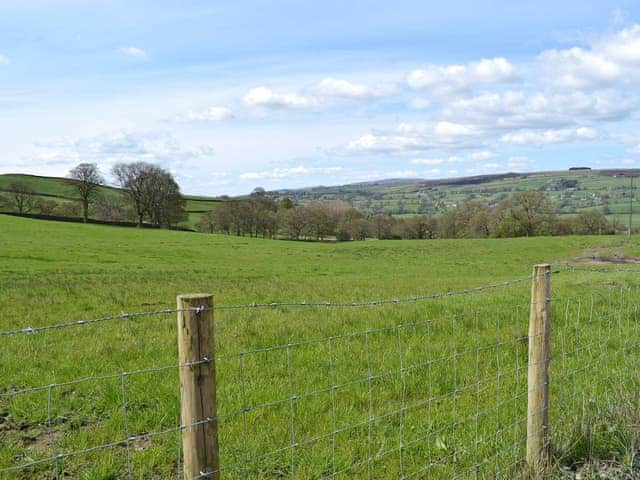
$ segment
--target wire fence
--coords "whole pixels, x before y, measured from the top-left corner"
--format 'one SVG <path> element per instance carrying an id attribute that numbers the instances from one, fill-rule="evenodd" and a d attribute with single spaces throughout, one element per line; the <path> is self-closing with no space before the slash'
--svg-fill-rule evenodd
<path id="1" fill-rule="evenodd" d="M 524 478 L 526 473 L 528 372 L 530 368 L 528 327 L 531 303 L 527 290 L 531 276 L 471 289 L 397 299 L 348 302 L 263 302 L 189 309 L 196 313 L 210 311 L 231 328 L 217 331 L 215 357 L 189 362 L 110 372 L 40 385 L 6 384 L 0 388 L 0 478 L 76 478 L 81 473 L 109 478 L 183 478 L 181 434 L 205 425 L 216 425 L 219 437 L 219 465 L 188 478 L 314 478 L 318 479 L 349 478 Z M 629 440 L 614 414 L 637 390 L 640 290 L 633 270 L 594 271 L 566 265 L 551 273 L 559 278 L 580 273 L 609 273 L 604 282 L 590 278 L 583 290 L 566 289 L 548 299 L 552 318 L 549 420 L 551 452 L 560 462 L 578 462 L 597 454 L 608 455 L 612 442 Z M 180 421 L 179 373 L 213 363 L 216 371 L 217 415 Z M 185 309 L 163 309 L 9 330 L 0 333 L 7 340 L 19 341 L 107 322 L 173 318 Z M 280 344 L 261 329 L 283 321 L 290 324 L 323 323 L 328 335 L 307 335 L 308 329 Z M 608 435 L 595 427 L 616 424 L 618 430 Z M 307 307 L 303 317 L 295 307 Z M 175 349 L 175 343 L 157 348 Z"/>

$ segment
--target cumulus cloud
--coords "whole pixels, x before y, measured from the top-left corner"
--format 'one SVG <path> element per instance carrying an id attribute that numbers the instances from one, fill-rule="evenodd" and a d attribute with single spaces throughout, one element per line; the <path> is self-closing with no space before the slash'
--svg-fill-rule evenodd
<path id="1" fill-rule="evenodd" d="M 327 167 L 308 167 L 301 165 L 289 168 L 276 168 L 271 170 L 254 172 L 247 172 L 240 175 L 240 178 L 244 180 L 266 180 L 281 179 L 301 176 L 318 175 L 334 175 L 343 172 L 344 168 L 339 166 Z"/>
<path id="2" fill-rule="evenodd" d="M 10 63 L 10 59 L 7 56 L 0 54 L 0 66 L 4 65 L 8 65 Z"/>
<path id="3" fill-rule="evenodd" d="M 476 96 L 454 100 L 445 106 L 443 113 L 444 117 L 457 121 L 463 121 L 493 126 L 497 129 L 524 128 L 555 128 L 575 125 L 577 123 L 614 120 L 628 117 L 638 105 L 637 99 L 613 90 L 587 92 L 575 91 L 570 93 L 536 92 L 528 95 L 518 91 L 513 91 L 486 93 Z"/>
<path id="4" fill-rule="evenodd" d="M 557 86 L 572 88 L 595 88 L 619 83 L 628 84 L 637 81 L 640 76 L 640 25 L 635 25 L 631 27 L 595 40 L 587 48 L 577 47 L 561 50 L 552 49 L 541 53 L 538 60 L 547 78 Z"/>
<path id="5" fill-rule="evenodd" d="M 235 116 L 232 110 L 226 107 L 213 106 L 201 111 L 193 111 L 177 118 L 178 121 L 221 121 L 234 118 Z"/>
<path id="6" fill-rule="evenodd" d="M 507 133 L 501 137 L 500 142 L 519 145 L 543 146 L 543 145 L 596 139 L 598 135 L 596 129 L 589 127 L 580 127 L 573 129 L 553 129 L 542 131 L 523 130 Z"/>
<path id="7" fill-rule="evenodd" d="M 438 92 L 454 92 L 460 90 L 464 90 L 477 85 L 487 85 L 513 82 L 519 79 L 515 68 L 506 58 L 498 57 L 490 59 L 484 59 L 466 64 L 446 65 L 429 65 L 424 68 L 411 71 L 407 77 L 407 83 L 411 88 L 421 90 L 432 90 Z"/>
<path id="8" fill-rule="evenodd" d="M 248 91 L 243 98 L 245 105 L 252 107 L 260 107 L 275 110 L 303 110 L 311 108 L 315 106 L 315 101 L 310 98 L 304 97 L 294 93 L 288 93 L 284 94 L 275 92 L 267 87 L 259 86 Z"/>
<path id="9" fill-rule="evenodd" d="M 156 163 L 169 170 L 177 176 L 181 175 L 184 167 L 194 160 L 206 160 L 212 158 L 215 153 L 213 146 L 206 144 L 184 147 L 170 133 L 162 131 L 129 131 L 121 130 L 87 138 L 65 139 L 52 142 L 36 144 L 36 157 L 47 164 L 67 164 L 69 167 L 80 161 L 97 162 L 103 169 L 108 169 L 116 163 L 142 161 Z"/>
<path id="10" fill-rule="evenodd" d="M 442 147 L 459 148 L 469 147 L 480 142 L 479 133 L 472 126 L 446 121 L 412 124 L 408 123 L 400 123 L 394 131 L 386 133 L 374 133 L 366 134 L 349 142 L 346 147 L 346 151 L 352 153 L 400 153 L 433 149 Z"/>
<path id="11" fill-rule="evenodd" d="M 385 97 L 397 93 L 397 88 L 393 85 L 385 85 L 369 86 L 362 84 L 353 83 L 343 79 L 338 79 L 331 77 L 327 77 L 319 82 L 313 87 L 313 91 L 319 96 L 324 97 L 333 97 L 356 100 L 371 100 Z"/>
<path id="12" fill-rule="evenodd" d="M 143 59 L 147 57 L 147 55 L 145 51 L 139 48 L 131 46 L 127 47 L 124 47 L 120 48 L 120 52 L 125 55 L 140 59 Z"/>

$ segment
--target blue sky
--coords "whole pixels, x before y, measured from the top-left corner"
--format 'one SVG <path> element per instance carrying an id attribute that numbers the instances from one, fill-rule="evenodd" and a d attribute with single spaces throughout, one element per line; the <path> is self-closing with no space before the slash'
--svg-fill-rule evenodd
<path id="1" fill-rule="evenodd" d="M 215 195 L 247 193 L 258 185 L 268 189 L 346 183 L 387 178 L 437 178 L 499 172 L 562 169 L 577 165 L 597 167 L 634 167 L 640 164 L 640 5 L 634 1 L 608 2 L 487 2 L 469 1 L 423 2 L 181 1 L 3 0 L 0 7 L 0 173 L 18 172 L 63 176 L 78 162 L 96 162 L 107 177 L 113 164 L 124 161 L 150 160 L 172 171 L 186 193 Z"/>

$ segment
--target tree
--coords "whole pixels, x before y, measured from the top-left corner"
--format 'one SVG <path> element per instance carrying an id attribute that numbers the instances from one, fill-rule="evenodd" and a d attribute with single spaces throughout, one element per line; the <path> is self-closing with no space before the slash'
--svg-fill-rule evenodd
<path id="1" fill-rule="evenodd" d="M 596 210 L 592 210 L 590 211 L 585 211 L 576 216 L 574 220 L 574 227 L 575 233 L 582 234 L 587 234 L 591 235 L 596 234 L 607 234 L 612 232 L 612 228 L 603 213 Z"/>
<path id="2" fill-rule="evenodd" d="M 41 198 L 36 201 L 36 207 L 40 214 L 44 215 L 51 216 L 58 205 L 58 203 L 54 200 L 47 199 Z"/>
<path id="3" fill-rule="evenodd" d="M 113 174 L 122 188 L 124 189 L 132 204 L 138 221 L 138 226 L 142 227 L 146 211 L 146 201 L 148 186 L 147 188 L 146 172 L 154 166 L 144 162 L 136 162 L 127 164 L 122 163 L 116 164 L 113 168 Z"/>
<path id="4" fill-rule="evenodd" d="M 120 185 L 125 191 L 135 211 L 139 226 L 142 226 L 146 217 L 154 225 L 164 227 L 172 226 L 186 218 L 185 206 L 186 202 L 181 194 L 179 186 L 170 173 L 155 165 L 144 162 L 135 162 L 126 164 L 121 163 L 114 166 L 113 173 Z"/>
<path id="5" fill-rule="evenodd" d="M 278 203 L 278 210 L 286 210 L 290 209 L 294 207 L 294 205 L 291 199 L 287 197 L 283 197 Z"/>
<path id="6" fill-rule="evenodd" d="M 69 173 L 70 181 L 74 188 L 80 196 L 83 208 L 83 218 L 85 223 L 88 221 L 89 205 L 95 198 L 99 191 L 100 184 L 104 184 L 104 180 L 96 164 L 90 163 L 82 163 L 73 168 Z"/>
<path id="7" fill-rule="evenodd" d="M 113 222 L 130 221 L 135 220 L 135 216 L 133 212 L 121 196 L 117 196 L 109 194 L 103 194 L 97 196 L 94 202 L 94 214 L 96 218 L 102 221 Z"/>
<path id="8" fill-rule="evenodd" d="M 531 236 L 551 233 L 551 227 L 553 219 L 549 202 L 547 196 L 544 192 L 536 191 L 521 191 L 513 194 L 505 200 L 500 203 L 497 209 L 495 220 L 495 234 L 498 236 L 515 237 L 520 236 Z"/>
<path id="9" fill-rule="evenodd" d="M 205 233 L 215 233 L 217 226 L 216 220 L 215 211 L 208 211 L 201 215 L 197 225 L 198 231 Z"/>
<path id="10" fill-rule="evenodd" d="M 9 192 L 13 203 L 20 215 L 22 215 L 31 211 L 35 205 L 35 192 L 32 188 L 21 182 L 14 182 L 9 185 Z"/>
<path id="11" fill-rule="evenodd" d="M 307 216 L 304 207 L 300 207 L 294 208 L 279 211 L 279 223 L 283 229 L 286 236 L 291 239 L 299 240 L 307 228 Z"/>
<path id="12" fill-rule="evenodd" d="M 157 167 L 153 167 L 147 174 L 147 184 L 148 192 L 146 196 L 146 210 L 152 224 L 156 226 L 168 228 L 182 221 L 186 220 L 187 214 L 185 210 L 186 202 L 180 191 L 179 186 L 170 173 Z"/>

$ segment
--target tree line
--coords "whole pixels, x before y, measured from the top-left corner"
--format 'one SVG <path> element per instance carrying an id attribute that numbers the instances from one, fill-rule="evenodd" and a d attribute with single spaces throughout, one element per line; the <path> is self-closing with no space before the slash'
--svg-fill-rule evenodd
<path id="1" fill-rule="evenodd" d="M 69 171 L 67 182 L 78 196 L 80 202 L 71 200 L 65 201 L 56 200 L 54 196 L 43 196 L 23 182 L 12 182 L 7 190 L 8 195 L 0 199 L 0 203 L 12 208 L 20 215 L 35 213 L 50 216 L 58 215 L 66 217 L 81 216 L 85 223 L 89 220 L 90 215 L 98 220 L 110 222 L 134 222 L 141 226 L 148 224 L 159 227 L 169 228 L 187 219 L 186 201 L 180 192 L 180 188 L 171 173 L 155 165 L 145 162 L 117 163 L 112 170 L 112 174 L 123 191 L 119 192 L 102 188 L 106 183 L 97 165 L 93 163 L 81 163 Z"/>
<path id="2" fill-rule="evenodd" d="M 341 241 L 364 240 L 368 238 L 392 239 L 474 238 L 582 234 L 613 234 L 622 226 L 610 223 L 601 211 L 594 210 L 584 211 L 569 219 L 555 215 L 546 193 L 541 191 L 523 191 L 514 193 L 495 205 L 487 205 L 477 201 L 464 201 L 440 216 L 418 215 L 400 218 L 385 214 L 368 215 L 343 201 L 319 201 L 297 207 L 288 197 L 277 201 L 269 197 L 262 189 L 257 189 L 248 198 L 223 201 L 217 208 L 202 215 L 197 228 L 203 232 L 256 237 L 320 241 L 329 239 Z"/>

